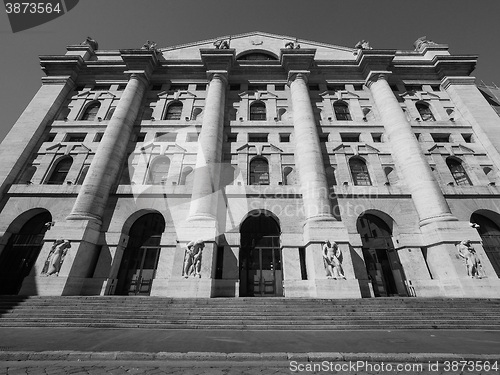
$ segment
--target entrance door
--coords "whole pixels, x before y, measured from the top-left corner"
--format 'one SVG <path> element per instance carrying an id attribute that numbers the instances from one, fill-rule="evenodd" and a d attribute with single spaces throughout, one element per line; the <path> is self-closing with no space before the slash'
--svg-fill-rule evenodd
<path id="1" fill-rule="evenodd" d="M 241 227 L 240 273 L 240 296 L 249 296 L 270 297 L 283 296 L 283 278 L 281 260 L 281 253 L 279 235 L 279 227 L 276 221 L 272 217 L 261 214 L 261 215 L 248 217 L 243 223 Z"/>
<path id="2" fill-rule="evenodd" d="M 393 246 L 392 233 L 388 225 L 381 219 L 375 215 L 365 214 L 358 219 L 357 228 L 362 239 L 363 247 L 363 255 L 365 262 L 368 275 L 372 283 L 374 294 L 377 297 L 394 296 L 407 296 L 408 293 L 406 289 L 404 272 L 397 253 Z"/>
<path id="3" fill-rule="evenodd" d="M 24 278 L 29 275 L 43 245 L 43 240 L 46 229 L 47 231 L 46 223 L 51 222 L 52 218 L 49 212 L 43 212 L 28 220 L 18 233 L 11 235 L 6 246 L 0 256 L 0 294 L 5 295 L 17 295 L 23 283 Z"/>
<path id="4" fill-rule="evenodd" d="M 145 214 L 133 224 L 130 230 L 129 244 L 124 251 L 123 257 L 120 266 L 117 285 L 115 293 L 119 295 L 150 295 L 158 264 L 160 253 L 160 246 L 161 236 L 165 228 L 165 223 L 163 217 L 159 214 Z"/>
<path id="5" fill-rule="evenodd" d="M 500 277 L 500 227 L 492 220 L 478 213 L 474 213 L 471 217 L 470 222 L 478 224 L 480 226 L 477 229 L 481 237 L 483 243 L 483 247 L 485 251 L 487 256 L 491 263 L 498 277 Z"/>

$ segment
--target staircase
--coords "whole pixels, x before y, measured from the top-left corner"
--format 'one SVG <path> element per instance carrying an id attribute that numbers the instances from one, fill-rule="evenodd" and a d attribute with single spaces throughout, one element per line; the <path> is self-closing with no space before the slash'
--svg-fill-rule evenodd
<path id="1" fill-rule="evenodd" d="M 110 328 L 173 329 L 291 330 L 347 330 L 378 329 L 382 330 L 397 329 L 473 329 L 500 330 L 500 300 L 478 299 L 431 299 L 409 298 L 381 298 L 338 300 L 267 298 L 177 299 L 171 298 L 106 296 L 98 297 L 74 296 L 57 297 L 29 296 L 0 296 L 0 327 L 77 327 Z"/>

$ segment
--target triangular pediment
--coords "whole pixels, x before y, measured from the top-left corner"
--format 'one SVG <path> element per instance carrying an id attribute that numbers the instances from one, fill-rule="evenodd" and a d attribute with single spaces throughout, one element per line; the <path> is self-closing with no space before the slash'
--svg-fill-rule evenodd
<path id="1" fill-rule="evenodd" d="M 184 59 L 200 60 L 200 49 L 207 48 L 215 48 L 213 43 L 218 40 L 228 40 L 230 43 L 230 48 L 235 50 L 237 61 L 240 56 L 249 52 L 267 52 L 279 59 L 281 49 L 285 48 L 286 43 L 291 42 L 300 44 L 300 48 L 305 49 L 311 48 L 316 50 L 316 54 L 315 58 L 318 60 L 355 60 L 354 50 L 355 39 L 352 47 L 344 47 L 325 43 L 306 40 L 292 36 L 274 34 L 256 31 L 248 33 L 229 36 L 230 35 L 216 37 L 206 40 L 180 45 L 162 48 L 160 50 L 164 57 L 169 60 Z"/>

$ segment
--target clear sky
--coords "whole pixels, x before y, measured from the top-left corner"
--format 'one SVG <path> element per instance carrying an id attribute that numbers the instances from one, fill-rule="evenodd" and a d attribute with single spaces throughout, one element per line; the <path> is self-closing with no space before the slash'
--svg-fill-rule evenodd
<path id="1" fill-rule="evenodd" d="M 0 14 L 0 45 L 1 49 L 0 66 L 1 77 L 0 104 L 0 141 L 5 136 L 41 85 L 42 72 L 39 65 L 38 55 L 64 55 L 66 45 L 81 43 L 88 35 L 98 40 L 100 49 L 140 48 L 147 40 L 155 41 L 159 48 L 226 35 L 257 31 L 286 35 L 303 39 L 351 47 L 359 40 L 367 39 L 373 48 L 390 49 L 413 49 L 413 43 L 418 37 L 425 36 L 436 42 L 449 44 L 451 54 L 479 54 L 479 63 L 473 75 L 487 83 L 494 82 L 500 86 L 500 72 L 498 68 L 500 55 L 498 44 L 499 30 L 500 0 L 422 0 L 418 1 L 402 0 L 251 0 L 80 0 L 79 4 L 67 14 L 41 26 L 14 34 L 11 31 L 6 13 Z"/>

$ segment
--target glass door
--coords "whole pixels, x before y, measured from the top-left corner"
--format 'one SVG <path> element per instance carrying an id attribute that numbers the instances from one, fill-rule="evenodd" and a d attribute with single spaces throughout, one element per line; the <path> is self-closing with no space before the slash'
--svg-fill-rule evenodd
<path id="1" fill-rule="evenodd" d="M 122 285 L 118 294 L 133 295 L 150 295 L 153 279 L 154 279 L 158 262 L 160 250 L 159 248 L 143 247 L 137 249 L 133 249 L 123 256 L 129 259 L 123 259 L 122 266 L 122 274 L 125 274 L 121 280 L 123 280 Z"/>

